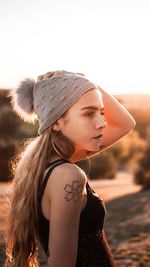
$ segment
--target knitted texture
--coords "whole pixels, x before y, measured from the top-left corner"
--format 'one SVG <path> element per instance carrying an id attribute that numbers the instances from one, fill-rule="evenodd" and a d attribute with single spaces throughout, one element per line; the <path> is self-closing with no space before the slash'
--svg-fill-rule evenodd
<path id="1" fill-rule="evenodd" d="M 7 95 L 11 97 L 11 103 L 14 111 L 25 121 L 31 123 L 38 119 L 39 125 L 38 134 L 40 135 L 58 119 L 86 92 L 91 89 L 100 89 L 99 87 L 87 79 L 86 76 L 80 73 L 69 72 L 64 70 L 59 70 L 57 71 L 49 72 L 43 75 L 38 76 L 37 81 L 27 78 L 21 82 L 19 86 L 15 89 L 10 91 L 9 95 Z"/>
<path id="2" fill-rule="evenodd" d="M 89 90 L 95 88 L 99 88 L 95 84 L 91 82 L 84 76 L 80 74 L 63 71 L 61 75 L 49 77 L 48 79 L 40 80 L 36 83 L 33 92 L 33 103 L 34 109 L 38 117 L 40 125 L 38 133 L 41 134 L 49 127 L 67 111 L 80 97 L 82 95 Z"/>

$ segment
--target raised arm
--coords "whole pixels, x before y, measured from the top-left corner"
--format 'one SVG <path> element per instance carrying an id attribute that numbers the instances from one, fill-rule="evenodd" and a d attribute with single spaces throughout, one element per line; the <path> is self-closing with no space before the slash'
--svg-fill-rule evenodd
<path id="1" fill-rule="evenodd" d="M 131 115 L 124 106 L 119 103 L 114 97 L 102 89 L 100 87 L 100 90 L 102 94 L 102 101 L 103 99 L 105 118 L 107 123 L 107 127 L 103 130 L 103 137 L 101 145 L 101 150 L 103 150 L 108 147 L 110 146 L 117 141 L 122 137 L 132 131 L 136 124 L 136 123 L 132 116 Z"/>
<path id="2" fill-rule="evenodd" d="M 77 166 L 70 164 L 66 164 L 64 165 L 58 166 L 51 176 L 49 187 L 50 193 L 50 221 L 49 244 L 50 257 L 48 259 L 48 267 L 63 267 L 61 266 L 70 267 L 75 267 L 77 257 L 78 239 L 79 222 L 80 218 L 81 207 L 83 199 L 83 195 L 85 191 L 86 175 Z"/>

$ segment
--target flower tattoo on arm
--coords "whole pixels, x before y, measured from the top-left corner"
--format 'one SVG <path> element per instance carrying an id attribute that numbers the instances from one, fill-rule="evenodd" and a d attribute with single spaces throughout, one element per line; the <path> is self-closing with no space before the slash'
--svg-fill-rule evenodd
<path id="1" fill-rule="evenodd" d="M 83 189 L 84 185 L 79 183 L 79 182 L 80 181 L 76 180 L 77 181 L 73 180 L 72 185 L 66 184 L 64 188 L 64 189 L 66 193 L 65 198 L 67 201 L 71 201 L 71 199 L 74 203 L 78 202 L 81 197 L 81 193 Z"/>

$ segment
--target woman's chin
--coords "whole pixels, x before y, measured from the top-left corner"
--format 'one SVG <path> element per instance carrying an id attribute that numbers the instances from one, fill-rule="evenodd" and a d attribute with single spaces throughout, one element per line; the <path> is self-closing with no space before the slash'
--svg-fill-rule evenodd
<path id="1" fill-rule="evenodd" d="M 87 155 L 90 155 L 91 153 L 91 155 L 99 152 L 100 150 L 100 148 L 97 148 L 93 149 L 88 149 L 86 152 Z"/>
<path id="2" fill-rule="evenodd" d="M 92 152 L 96 152 L 100 150 L 101 145 L 99 143 L 98 145 L 92 146 L 87 149 L 90 153 L 90 150 Z"/>

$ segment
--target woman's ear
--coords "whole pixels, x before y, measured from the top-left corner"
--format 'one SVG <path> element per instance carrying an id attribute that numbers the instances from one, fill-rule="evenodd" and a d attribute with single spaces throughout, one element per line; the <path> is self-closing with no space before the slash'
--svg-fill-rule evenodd
<path id="1" fill-rule="evenodd" d="M 60 131 L 61 130 L 59 121 L 57 119 L 57 121 L 53 123 L 51 127 L 52 127 L 52 130 L 56 131 Z"/>

